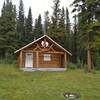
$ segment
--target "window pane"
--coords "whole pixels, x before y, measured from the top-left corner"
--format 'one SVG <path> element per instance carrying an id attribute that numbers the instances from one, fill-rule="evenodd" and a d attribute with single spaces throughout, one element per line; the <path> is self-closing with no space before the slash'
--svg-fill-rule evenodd
<path id="1" fill-rule="evenodd" d="M 49 54 L 44 54 L 44 61 L 51 61 L 51 55 Z"/>

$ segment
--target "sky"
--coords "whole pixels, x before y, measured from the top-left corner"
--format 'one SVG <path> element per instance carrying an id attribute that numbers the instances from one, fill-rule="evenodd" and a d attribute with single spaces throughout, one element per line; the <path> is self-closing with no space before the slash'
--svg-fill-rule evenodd
<path id="1" fill-rule="evenodd" d="M 43 19 L 44 15 L 44 12 L 48 10 L 50 13 L 51 14 L 52 14 L 53 0 L 23 0 L 24 6 L 25 17 L 26 16 L 27 16 L 29 8 L 30 6 L 32 10 L 33 20 L 33 21 L 37 18 L 40 13 Z M 72 23 L 73 21 L 71 11 L 72 11 L 72 7 L 70 7 L 70 4 L 75 0 L 60 0 L 60 7 L 64 6 L 64 8 L 68 7 L 70 14 L 71 19 L 70 19 Z M 13 4 L 16 4 L 17 10 L 18 12 L 19 1 L 21 0 L 12 0 Z M 1 16 L 1 11 L 4 1 L 5 0 L 0 0 L 0 14 Z"/>

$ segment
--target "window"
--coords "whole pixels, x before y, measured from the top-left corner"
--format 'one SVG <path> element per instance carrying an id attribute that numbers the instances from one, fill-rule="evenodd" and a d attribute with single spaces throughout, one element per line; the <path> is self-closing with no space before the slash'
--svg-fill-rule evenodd
<path id="1" fill-rule="evenodd" d="M 51 55 L 49 54 L 44 54 L 44 61 L 51 61 Z"/>

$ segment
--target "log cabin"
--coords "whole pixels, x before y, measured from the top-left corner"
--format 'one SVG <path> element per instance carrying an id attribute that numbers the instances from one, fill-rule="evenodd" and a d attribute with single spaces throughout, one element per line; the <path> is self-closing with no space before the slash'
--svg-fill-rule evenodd
<path id="1" fill-rule="evenodd" d="M 73 55 L 70 52 L 65 49 L 60 45 L 48 36 L 47 35 L 43 35 L 43 36 L 37 39 L 23 47 L 19 49 L 14 52 L 16 55 L 17 61 L 17 65 L 20 69 L 29 70 L 27 69 L 36 70 L 43 70 L 58 71 L 66 70 L 67 68 L 68 63 L 68 59 L 69 55 Z"/>

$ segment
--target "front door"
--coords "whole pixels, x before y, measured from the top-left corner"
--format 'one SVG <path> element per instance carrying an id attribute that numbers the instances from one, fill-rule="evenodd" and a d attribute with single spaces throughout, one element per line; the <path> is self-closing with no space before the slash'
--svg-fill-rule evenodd
<path id="1" fill-rule="evenodd" d="M 33 53 L 26 53 L 25 60 L 25 67 L 33 67 Z"/>

